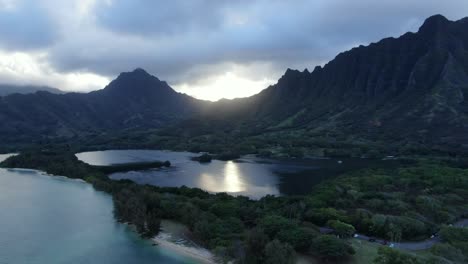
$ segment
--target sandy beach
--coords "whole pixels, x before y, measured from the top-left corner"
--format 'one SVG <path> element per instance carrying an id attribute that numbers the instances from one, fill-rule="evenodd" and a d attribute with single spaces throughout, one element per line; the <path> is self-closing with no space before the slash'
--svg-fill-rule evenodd
<path id="1" fill-rule="evenodd" d="M 158 237 L 153 238 L 153 241 L 158 244 L 156 245 L 159 247 L 165 248 L 176 252 L 182 255 L 186 255 L 187 256 L 195 259 L 203 263 L 209 264 L 213 264 L 217 263 L 213 260 L 212 254 L 207 251 L 205 252 L 204 250 L 177 244 L 173 242 L 168 241 L 158 236 Z"/>
<path id="2" fill-rule="evenodd" d="M 171 250 L 194 259 L 202 263 L 207 264 L 213 264 L 215 263 L 213 254 L 208 250 L 198 246 L 196 246 L 194 242 L 187 239 L 185 235 L 187 231 L 186 227 L 173 221 L 163 220 L 161 223 L 161 227 L 162 231 L 158 235 L 152 239 L 157 245 L 157 246 Z"/>

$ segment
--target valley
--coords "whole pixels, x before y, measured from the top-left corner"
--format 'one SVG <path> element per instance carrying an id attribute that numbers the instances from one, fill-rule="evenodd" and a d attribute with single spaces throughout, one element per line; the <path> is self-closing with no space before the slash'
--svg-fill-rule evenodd
<path id="1" fill-rule="evenodd" d="M 8 213 L 0 222 L 0 262 L 11 263 L 153 263 L 321 263 L 434 264 L 467 263 L 468 259 L 468 202 L 468 105 L 465 99 L 468 89 L 468 18 L 452 21 L 441 15 L 435 15 L 426 19 L 418 30 L 345 51 L 324 65 L 302 71 L 288 69 L 276 83 L 250 97 L 212 102 L 198 99 L 176 91 L 166 82 L 140 68 L 120 74 L 103 89 L 86 93 L 55 93 L 46 91 L 0 96 L 0 153 L 18 153 L 14 155 L 1 155 L 0 172 L 0 209 Z M 168 239 L 167 230 L 175 225 L 184 238 Z M 15 232 L 15 215 L 19 215 L 26 230 Z"/>

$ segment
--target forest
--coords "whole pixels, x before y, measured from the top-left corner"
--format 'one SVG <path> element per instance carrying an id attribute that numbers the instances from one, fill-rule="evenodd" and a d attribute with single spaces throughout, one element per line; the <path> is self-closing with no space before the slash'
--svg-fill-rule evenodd
<path id="1" fill-rule="evenodd" d="M 468 169 L 461 168 L 458 163 L 445 160 L 429 160 L 419 159 L 395 169 L 367 169 L 347 174 L 320 184 L 307 196 L 266 196 L 257 201 L 241 196 L 236 197 L 223 193 L 212 194 L 200 189 L 183 187 L 177 188 L 166 188 L 136 184 L 128 180 L 111 181 L 101 169 L 79 161 L 72 152 L 58 151 L 23 152 L 2 162 L 1 167 L 38 169 L 50 174 L 82 179 L 93 185 L 95 189 L 112 194 L 115 218 L 119 221 L 130 224 L 144 237 L 152 237 L 158 233 L 161 219 L 171 219 L 186 225 L 198 241 L 212 251 L 221 262 L 234 260 L 238 263 L 294 263 L 295 254 L 305 254 L 321 260 L 339 262 L 351 260 L 356 251 L 351 242 L 353 234 L 357 232 L 395 242 L 425 239 L 437 232 L 441 238 L 441 243 L 436 244 L 428 254 L 421 256 L 382 246 L 374 263 L 452 263 L 462 263 L 467 261 L 468 243 L 467 229 L 447 226 L 459 219 L 466 218 L 468 214 Z M 322 227 L 330 228 L 332 233 L 323 233 Z"/>

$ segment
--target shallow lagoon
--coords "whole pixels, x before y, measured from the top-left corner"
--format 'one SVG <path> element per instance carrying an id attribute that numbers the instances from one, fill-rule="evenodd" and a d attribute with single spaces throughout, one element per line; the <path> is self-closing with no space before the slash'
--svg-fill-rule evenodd
<path id="1" fill-rule="evenodd" d="M 346 172 L 369 167 L 391 167 L 396 165 L 399 161 L 393 160 L 364 159 L 358 158 L 328 159 L 303 159 L 279 160 L 263 159 L 252 156 L 245 156 L 235 161 L 224 161 L 214 160 L 209 163 L 201 163 L 191 160 L 192 157 L 198 156 L 198 154 L 186 152 L 163 151 L 157 150 L 110 150 L 104 151 L 85 152 L 77 154 L 78 159 L 93 165 L 106 165 L 160 160 L 159 161 L 169 160 L 173 166 L 165 168 L 111 174 L 110 178 L 117 180 L 122 179 L 129 179 L 141 184 L 149 184 L 168 187 L 177 187 L 181 186 L 196 187 L 212 192 L 225 192 L 235 195 L 243 195 L 258 199 L 266 195 L 297 195 L 309 193 L 315 185 L 325 180 L 339 175 Z"/>
<path id="2" fill-rule="evenodd" d="M 63 177 L 51 176 L 32 170 L 20 170 L 0 169 L 0 248 L 0 263 L 30 264 L 57 263 L 149 263 L 197 263 L 196 261 L 168 250 L 152 246 L 150 241 L 143 240 L 127 226 L 116 222 L 113 217 L 113 204 L 110 196 L 104 193 L 96 191 L 88 184 L 81 181 L 68 179 Z"/>

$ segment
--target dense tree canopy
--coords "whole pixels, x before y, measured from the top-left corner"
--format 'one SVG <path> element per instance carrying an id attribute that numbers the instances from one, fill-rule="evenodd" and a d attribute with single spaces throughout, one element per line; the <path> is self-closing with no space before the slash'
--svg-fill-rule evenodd
<path id="1" fill-rule="evenodd" d="M 373 261 L 377 264 L 422 264 L 422 263 L 418 258 L 406 253 L 401 252 L 387 247 L 380 247 L 378 251 L 378 257 Z"/>
<path id="2" fill-rule="evenodd" d="M 364 170 L 346 175 L 317 186 L 312 194 L 295 197 L 281 197 L 267 196 L 255 201 L 243 196 L 235 197 L 223 193 L 213 194 L 194 188 L 167 188 L 137 184 L 128 180 L 114 181 L 109 179 L 102 170 L 77 160 L 72 152 L 25 152 L 4 162 L 1 166 L 40 169 L 52 174 L 84 179 L 98 189 L 109 193 L 113 196 L 115 217 L 120 221 L 132 224 L 143 237 L 151 237 L 159 233 L 160 219 L 173 219 L 186 225 L 200 243 L 212 250 L 222 260 L 236 260 L 240 263 L 284 263 L 276 261 L 293 258 L 294 251 L 312 255 L 325 260 L 341 260 L 352 257 L 355 252 L 347 239 L 356 231 L 397 241 L 408 239 L 426 238 L 443 224 L 463 216 L 463 212 L 467 212 L 468 184 L 468 170 L 451 167 L 443 164 L 433 164 L 425 162 L 392 170 Z M 434 255 L 461 260 L 468 251 L 466 230 L 445 227 L 440 234 L 445 244 L 433 250 Z M 377 263 L 398 263 L 401 259 L 414 262 L 413 258 L 392 250 L 381 249 Z M 326 225 L 333 229 L 334 235 L 322 235 L 318 227 Z"/>

